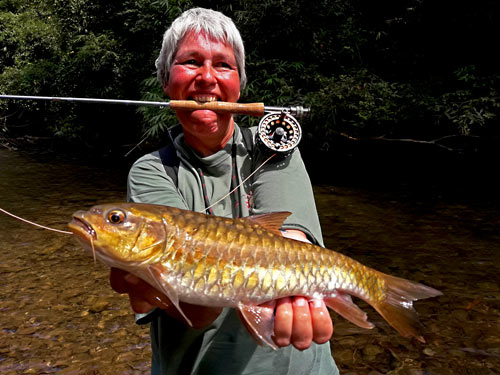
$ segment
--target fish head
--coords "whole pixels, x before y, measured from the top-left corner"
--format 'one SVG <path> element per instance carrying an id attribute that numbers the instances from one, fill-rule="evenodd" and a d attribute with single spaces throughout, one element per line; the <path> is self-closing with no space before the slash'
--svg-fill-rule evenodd
<path id="1" fill-rule="evenodd" d="M 124 204 L 108 204 L 95 206 L 86 211 L 79 211 L 73 214 L 71 222 L 67 225 L 79 241 L 98 258 L 110 267 L 126 268 L 133 265 L 152 263 L 161 255 L 167 236 L 166 229 L 158 206 L 129 203 Z"/>

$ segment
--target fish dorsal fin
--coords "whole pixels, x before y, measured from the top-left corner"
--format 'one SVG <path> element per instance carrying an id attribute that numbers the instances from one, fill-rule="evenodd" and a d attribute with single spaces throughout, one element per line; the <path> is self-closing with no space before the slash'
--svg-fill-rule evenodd
<path id="1" fill-rule="evenodd" d="M 247 217 L 243 219 L 252 224 L 257 224 L 261 226 L 267 230 L 276 234 L 282 235 L 281 234 L 280 230 L 282 226 L 284 221 L 287 217 L 291 215 L 291 212 L 285 211 L 280 212 L 276 212 L 257 215 Z"/>

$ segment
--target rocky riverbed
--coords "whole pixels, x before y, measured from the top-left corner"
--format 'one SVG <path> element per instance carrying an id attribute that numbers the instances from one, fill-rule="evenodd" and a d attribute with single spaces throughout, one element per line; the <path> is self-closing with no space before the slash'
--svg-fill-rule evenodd
<path id="1" fill-rule="evenodd" d="M 419 375 L 496 374 L 500 372 L 500 229 L 500 209 L 497 202 L 486 199 L 449 199 L 435 192 L 390 191 L 336 186 L 316 186 L 315 192 L 327 247 L 343 252 L 376 269 L 430 285 L 442 291 L 444 296 L 415 303 L 423 324 L 422 331 L 426 344 L 400 337 L 375 311 L 363 303 L 359 303 L 377 327 L 371 330 L 361 329 L 333 314 L 335 329 L 331 350 L 343 375 L 373 375 L 386 374 Z M 0 374 L 149 374 L 151 352 L 148 326 L 136 326 L 126 297 L 114 293 L 109 286 L 107 268 L 93 260 L 70 236 L 37 229 L 0 213 Z M 41 161 L 7 150 L 0 150 L 0 207 L 26 218 L 64 230 L 72 212 L 100 203 L 124 200 L 125 175 L 122 171 L 84 166 L 62 160 Z"/>

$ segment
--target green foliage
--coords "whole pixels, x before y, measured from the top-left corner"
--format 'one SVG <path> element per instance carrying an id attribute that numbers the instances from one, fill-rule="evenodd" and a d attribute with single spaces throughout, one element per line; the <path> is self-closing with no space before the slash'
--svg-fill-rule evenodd
<path id="1" fill-rule="evenodd" d="M 82 124 L 74 118 L 67 116 L 66 118 L 67 122 L 58 121 L 49 126 L 49 128 L 54 136 L 55 137 L 73 143 L 82 141 L 82 134 L 84 134 L 85 130 Z"/>
<path id="2" fill-rule="evenodd" d="M 120 42 L 113 38 L 112 34 L 104 33 L 97 35 L 93 33 L 76 36 L 71 47 L 72 53 L 65 55 L 61 62 L 64 70 L 61 72 L 63 79 L 59 80 L 59 88 L 60 92 L 70 95 L 80 95 L 106 97 L 116 95 L 116 91 L 120 88 L 122 80 L 127 80 L 123 71 L 130 56 L 123 53 L 124 49 Z"/>
<path id="3" fill-rule="evenodd" d="M 475 135 L 498 134 L 499 108 L 499 60 L 491 55 L 498 24 L 498 6 L 494 1 L 472 9 L 456 3 L 409 0 L 380 3 L 349 0 L 289 0 L 133 0 L 102 2 L 83 0 L 0 0 L 0 92 L 12 94 L 96 97 L 166 101 L 159 85 L 154 78 L 154 62 L 161 46 L 162 34 L 174 18 L 187 8 L 199 6 L 220 10 L 234 19 L 243 36 L 247 53 L 248 84 L 241 97 L 241 102 L 263 102 L 267 105 L 308 105 L 312 107 L 311 119 L 302 123 L 309 139 L 321 140 L 322 144 L 331 145 L 339 132 L 358 137 L 384 136 L 426 139 L 452 134 Z M 163 140 L 167 128 L 176 124 L 175 114 L 171 110 L 152 107 L 99 106 L 33 102 L 1 101 L 0 106 L 3 132 L 47 135 L 70 141 L 108 149 L 124 143 L 135 143 L 142 135 Z M 238 122 L 255 126 L 259 119 L 242 117 Z"/>
<path id="4" fill-rule="evenodd" d="M 463 135 L 482 134 L 489 127 L 493 127 L 498 120 L 500 109 L 500 96 L 498 90 L 500 86 L 500 75 L 496 75 L 485 77 L 479 76 L 475 66 L 467 66 L 459 68 L 455 72 L 456 80 L 461 83 L 455 91 L 445 93 L 439 97 L 435 106 L 434 110 L 441 121 L 449 121 L 455 126 L 459 134 Z"/>
<path id="5" fill-rule="evenodd" d="M 251 78 L 242 94 L 241 102 L 262 102 L 267 105 L 284 106 L 295 104 L 299 104 L 303 103 L 301 89 L 294 84 L 296 74 L 301 74 L 304 70 L 303 64 L 299 62 L 293 62 L 276 59 L 270 60 L 260 60 L 252 54 L 247 58 L 247 73 Z M 243 121 L 248 126 L 256 126 L 260 119 L 256 118 L 248 118 Z"/>
<path id="6" fill-rule="evenodd" d="M 178 120 L 174 112 L 166 108 L 149 106 L 142 106 L 137 110 L 143 115 L 143 133 L 145 138 L 158 138 L 167 135 L 168 129 L 178 124 Z M 166 101 L 161 85 L 155 76 L 143 81 L 143 92 L 141 100 L 159 102 Z"/>
<path id="7" fill-rule="evenodd" d="M 19 66 L 39 60 L 50 59 L 60 54 L 59 46 L 59 36 L 50 19 L 42 20 L 33 17 L 33 12 L 29 11 L 20 14 L 6 13 L 0 13 L 0 50 L 3 52 L 0 55 L 0 67 L 13 66 Z"/>
<path id="8" fill-rule="evenodd" d="M 386 132 L 393 128 L 398 120 L 401 99 L 401 95 L 396 84 L 391 84 L 362 70 L 351 75 L 341 75 L 337 77 L 325 78 L 320 78 L 318 84 L 321 88 L 317 91 L 308 93 L 305 101 L 312 107 L 311 124 L 309 128 L 316 134 L 321 134 L 327 138 L 338 132 L 359 136 L 370 136 L 377 135 L 382 130 Z"/>

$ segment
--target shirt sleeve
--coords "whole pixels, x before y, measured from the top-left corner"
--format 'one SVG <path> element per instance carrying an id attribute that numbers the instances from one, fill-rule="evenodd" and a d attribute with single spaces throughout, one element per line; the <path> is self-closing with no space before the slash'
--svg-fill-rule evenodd
<path id="1" fill-rule="evenodd" d="M 323 246 L 322 234 L 313 194 L 311 183 L 298 148 L 291 155 L 281 160 L 273 161 L 273 159 L 268 163 L 258 172 L 253 184 L 253 194 L 254 204 L 253 213 L 258 214 L 282 211 L 288 211 L 292 214 L 284 221 L 283 229 L 298 229 L 305 233 L 313 243 Z"/>
<path id="2" fill-rule="evenodd" d="M 134 163 L 129 172 L 127 184 L 127 199 L 129 202 L 157 204 L 185 209 L 188 209 L 186 203 L 171 178 L 167 175 L 157 151 L 153 153 L 146 155 Z"/>

